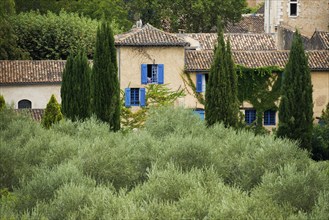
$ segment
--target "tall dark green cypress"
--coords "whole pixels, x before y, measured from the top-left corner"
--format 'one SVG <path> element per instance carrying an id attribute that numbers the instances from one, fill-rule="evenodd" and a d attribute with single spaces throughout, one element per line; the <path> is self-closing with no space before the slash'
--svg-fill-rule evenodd
<path id="1" fill-rule="evenodd" d="M 75 120 L 84 119 L 90 117 L 91 112 L 90 111 L 90 77 L 91 71 L 86 54 L 83 50 L 79 50 L 78 54 L 76 56 L 70 55 L 67 60 L 63 74 L 62 85 L 61 89 L 62 107 L 62 112 L 65 117 L 69 118 L 74 121 Z"/>
<path id="2" fill-rule="evenodd" d="M 218 122 L 223 124 L 227 127 L 236 127 L 238 120 L 238 114 L 237 83 L 237 78 L 232 57 L 230 43 L 228 42 L 226 47 L 223 32 L 223 25 L 219 17 L 218 22 L 218 34 L 217 45 L 214 52 L 214 58 L 209 74 L 209 78 L 208 83 L 206 88 L 205 101 L 205 112 L 207 125 L 210 126 Z"/>
<path id="3" fill-rule="evenodd" d="M 61 108 L 62 112 L 65 117 L 70 118 L 73 114 L 72 108 L 72 104 L 74 100 L 74 97 L 72 93 L 73 87 L 75 82 L 74 81 L 73 74 L 74 58 L 73 54 L 70 54 L 66 61 L 65 67 L 62 75 L 61 94 Z"/>
<path id="4" fill-rule="evenodd" d="M 225 55 L 227 68 L 227 73 L 229 77 L 229 82 L 230 86 L 229 90 L 230 100 L 228 108 L 227 123 L 230 126 L 235 127 L 238 125 L 239 117 L 239 110 L 238 89 L 238 79 L 232 54 L 231 49 L 230 38 L 228 38 L 226 45 L 226 57 Z"/>
<path id="5" fill-rule="evenodd" d="M 120 129 L 120 89 L 117 72 L 116 50 L 114 44 L 114 38 L 113 33 L 110 27 L 106 22 L 102 22 L 101 26 L 97 29 L 96 46 L 94 56 L 93 70 L 92 75 L 92 94 L 93 96 L 92 101 L 93 105 L 92 107 L 95 114 L 99 119 L 105 122 L 108 122 L 111 130 L 116 131 Z"/>
<path id="6" fill-rule="evenodd" d="M 91 94 L 91 88 L 90 84 L 91 76 L 91 69 L 89 65 L 87 56 L 85 52 L 86 51 L 80 50 L 79 51 L 77 55 L 74 59 L 74 69 L 76 85 L 75 87 L 76 103 L 76 114 L 75 114 L 78 119 L 85 119 L 90 117 L 91 113 L 90 107 L 91 103 L 90 104 Z"/>
<path id="7" fill-rule="evenodd" d="M 313 124 L 313 107 L 312 90 L 311 75 L 308 63 L 308 58 L 305 53 L 302 39 L 300 33 L 297 31 L 295 32 L 288 62 L 285 68 L 282 89 L 282 94 L 279 109 L 279 124 L 277 134 L 280 137 L 284 137 L 300 141 L 300 147 L 310 150 L 311 148 L 311 139 Z"/>

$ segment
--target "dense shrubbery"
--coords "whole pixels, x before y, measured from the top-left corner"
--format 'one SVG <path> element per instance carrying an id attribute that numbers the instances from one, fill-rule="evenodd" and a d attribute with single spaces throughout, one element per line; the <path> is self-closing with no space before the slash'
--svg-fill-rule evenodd
<path id="1" fill-rule="evenodd" d="M 161 108 L 150 114 L 144 128 L 134 132 L 109 132 L 108 125 L 100 122 L 92 118 L 83 122 L 60 121 L 48 130 L 43 128 L 39 124 L 6 109 L 0 113 L 0 212 L 2 218 L 30 219 L 153 219 L 157 218 L 172 219 L 196 218 L 225 219 L 231 218 L 240 219 L 250 218 L 263 219 L 325 219 L 329 214 L 328 206 L 329 200 L 329 161 L 315 162 L 310 159 L 308 153 L 298 148 L 295 143 L 280 139 L 276 140 L 271 136 L 256 136 L 250 132 L 241 131 L 237 132 L 219 125 L 208 128 L 189 110 Z"/>
<path id="2" fill-rule="evenodd" d="M 50 59 L 66 59 L 71 51 L 77 52 L 79 48 L 85 48 L 88 57 L 91 59 L 95 43 L 98 21 L 77 15 L 79 14 L 67 13 L 63 11 L 59 13 L 59 15 L 49 12 L 45 16 L 37 12 L 27 12 L 12 16 L 10 19 L 12 25 L 18 38 L 18 44 L 21 48 L 29 53 L 31 58 L 35 60 Z"/>

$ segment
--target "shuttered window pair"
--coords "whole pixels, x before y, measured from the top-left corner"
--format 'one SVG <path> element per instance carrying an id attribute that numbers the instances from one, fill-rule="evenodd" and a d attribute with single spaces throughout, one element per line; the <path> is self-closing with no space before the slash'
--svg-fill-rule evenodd
<path id="1" fill-rule="evenodd" d="M 263 119 L 264 125 L 275 125 L 276 123 L 276 119 L 275 121 L 276 115 L 276 111 L 272 110 L 268 110 L 264 112 L 264 117 Z M 246 109 L 245 112 L 245 121 L 248 125 L 252 123 L 256 120 L 256 110 L 252 109 Z"/>
<path id="2" fill-rule="evenodd" d="M 146 93 L 145 88 L 126 88 L 125 91 L 125 106 L 128 107 L 135 106 L 139 106 L 143 107 L 145 106 L 146 98 Z"/>
<path id="3" fill-rule="evenodd" d="M 159 84 L 164 84 L 164 65 L 162 64 L 142 64 L 141 67 L 141 84 L 152 84 L 150 83 Z"/>

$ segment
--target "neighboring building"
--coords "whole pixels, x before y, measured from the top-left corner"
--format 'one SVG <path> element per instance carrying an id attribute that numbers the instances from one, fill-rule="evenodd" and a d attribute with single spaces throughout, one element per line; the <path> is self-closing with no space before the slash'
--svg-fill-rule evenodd
<path id="1" fill-rule="evenodd" d="M 276 33 L 279 26 L 282 26 L 289 29 L 293 31 L 297 28 L 302 34 L 308 37 L 311 37 L 315 31 L 329 31 L 329 0 L 265 0 L 264 23 L 264 28 L 266 33 Z"/>
<path id="2" fill-rule="evenodd" d="M 313 85 L 314 118 L 320 116 L 321 112 L 329 101 L 329 50 L 323 50 L 321 51 L 311 51 L 307 52 L 309 59 L 309 66 L 311 70 L 312 83 Z M 269 66 L 275 66 L 284 68 L 288 60 L 289 55 L 289 51 L 233 51 L 233 56 L 235 63 L 246 67 L 253 68 Z M 200 78 L 201 84 L 199 92 L 205 92 L 206 74 L 208 74 L 213 58 L 213 51 L 210 50 L 204 51 L 191 50 L 186 52 L 186 70 L 190 75 L 196 85 L 198 85 L 198 78 Z M 241 108 L 250 112 L 255 111 L 249 103 L 244 102 Z M 202 109 L 203 105 L 199 104 L 195 108 Z M 277 122 L 277 116 L 273 119 Z M 200 75 L 204 75 L 204 77 L 200 77 Z"/>
<path id="3" fill-rule="evenodd" d="M 34 61 L 28 60 L 26 61 L 0 61 L 0 92 L 4 97 L 7 103 L 14 106 L 14 108 L 19 109 L 24 108 L 41 109 L 45 108 L 52 94 L 54 94 L 59 103 L 61 101 L 60 97 L 61 77 L 65 64 L 65 61 L 38 60 Z"/>
<path id="4" fill-rule="evenodd" d="M 243 14 L 240 22 L 234 24 L 230 23 L 225 27 L 224 31 L 227 33 L 265 33 L 264 28 L 264 15 L 262 14 Z"/>

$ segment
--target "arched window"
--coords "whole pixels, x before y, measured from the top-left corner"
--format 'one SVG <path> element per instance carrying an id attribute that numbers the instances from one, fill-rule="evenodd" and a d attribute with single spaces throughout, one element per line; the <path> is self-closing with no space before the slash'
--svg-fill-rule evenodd
<path id="1" fill-rule="evenodd" d="M 28 100 L 24 99 L 22 101 L 21 99 L 18 103 L 18 109 L 28 108 L 31 109 L 32 107 L 32 102 Z"/>

